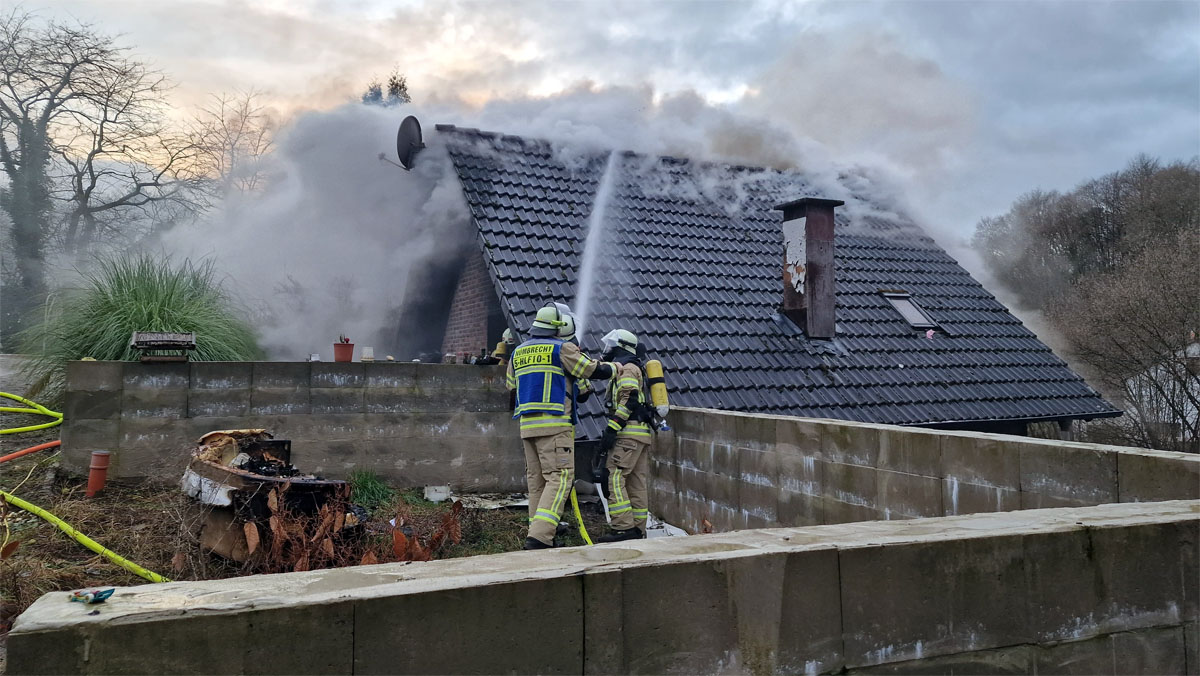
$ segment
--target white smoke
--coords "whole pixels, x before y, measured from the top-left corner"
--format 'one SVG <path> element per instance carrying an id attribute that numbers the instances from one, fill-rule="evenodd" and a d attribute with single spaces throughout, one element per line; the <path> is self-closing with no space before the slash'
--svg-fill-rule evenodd
<path id="1" fill-rule="evenodd" d="M 328 359 L 332 344 L 343 334 L 358 344 L 390 350 L 396 347 L 398 312 L 415 266 L 454 260 L 467 238 L 468 218 L 460 187 L 434 134 L 411 173 L 381 161 L 378 154 L 392 148 L 402 113 L 370 106 L 350 105 L 330 111 L 307 113 L 296 118 L 277 138 L 277 149 L 265 162 L 270 185 L 262 192 L 230 199 L 201 222 L 165 235 L 162 246 L 178 255 L 213 258 L 241 297 L 254 311 L 263 344 L 273 358 L 296 360 L 315 352 Z M 412 332 L 427 328 L 414 324 Z"/>
<path id="2" fill-rule="evenodd" d="M 763 76 L 772 89 L 759 89 L 733 105 L 712 105 L 690 90 L 662 96 L 648 86 L 600 87 L 585 81 L 555 96 L 496 98 L 477 108 L 456 102 L 386 109 L 356 104 L 300 114 L 282 129 L 265 169 L 271 179 L 263 192 L 229 200 L 202 222 L 167 234 L 163 245 L 174 254 L 214 257 L 244 300 L 255 309 L 264 345 L 275 359 L 298 359 L 314 352 L 326 355 L 340 334 L 382 353 L 399 349 L 398 358 L 412 358 L 411 345 L 437 346 L 429 332 L 439 331 L 462 257 L 477 246 L 459 183 L 433 124 L 448 123 L 551 141 L 557 160 L 577 169 L 607 150 L 631 150 L 643 156 L 623 164 L 643 181 L 642 189 L 686 197 L 692 193 L 717 202 L 733 215 L 761 185 L 759 177 L 743 175 L 731 181 L 721 166 L 702 166 L 707 161 L 799 171 L 817 196 L 847 201 L 844 213 L 853 224 L 869 216 L 890 217 L 908 210 L 900 186 L 910 179 L 889 166 L 910 149 L 900 148 L 888 157 L 846 153 L 801 132 L 813 108 L 794 105 L 777 69 Z M 381 152 L 393 157 L 395 132 L 403 116 L 415 114 L 424 125 L 426 147 L 409 173 L 378 159 Z M 685 157 L 697 162 L 694 181 L 663 183 L 663 172 L 649 171 L 659 156 Z M 915 99 L 895 104 L 909 112 L 904 123 L 924 128 L 942 118 L 917 115 Z M 869 87 L 858 87 L 846 105 L 870 105 Z M 937 77 L 917 65 L 910 68 L 932 83 L 916 93 L 937 92 Z M 860 113 L 853 118 L 861 128 L 879 122 Z M 405 299 L 421 304 L 418 312 L 402 313 Z"/>

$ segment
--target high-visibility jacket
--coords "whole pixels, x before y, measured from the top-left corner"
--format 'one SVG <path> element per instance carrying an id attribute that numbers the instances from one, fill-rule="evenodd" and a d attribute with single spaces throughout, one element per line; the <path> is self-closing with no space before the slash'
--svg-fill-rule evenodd
<path id="1" fill-rule="evenodd" d="M 576 344 L 553 338 L 533 338 L 523 343 L 513 350 L 507 372 L 507 387 L 517 391 L 517 398 L 514 418 L 519 418 L 522 438 L 553 435 L 563 431 L 570 431 L 577 422 L 575 400 L 578 390 L 574 380 L 591 376 L 601 362 L 594 361 L 582 353 Z"/>
<path id="2" fill-rule="evenodd" d="M 637 418 L 631 419 L 634 413 L 646 404 L 643 387 L 644 377 L 640 367 L 633 363 L 618 364 L 618 370 L 610 384 L 606 402 L 609 410 L 608 427 L 617 430 L 617 438 L 627 438 L 646 443 L 652 442 L 652 430 L 648 424 Z"/>

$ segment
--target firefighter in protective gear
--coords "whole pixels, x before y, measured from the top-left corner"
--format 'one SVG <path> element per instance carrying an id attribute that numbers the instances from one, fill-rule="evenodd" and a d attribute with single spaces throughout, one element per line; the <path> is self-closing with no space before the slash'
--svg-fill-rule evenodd
<path id="1" fill-rule="evenodd" d="M 511 329 L 506 328 L 502 334 L 502 339 L 496 345 L 490 356 L 495 359 L 497 363 L 502 365 L 506 363 L 516 344 L 515 336 Z"/>
<path id="2" fill-rule="evenodd" d="M 608 413 L 607 425 L 602 436 L 600 451 L 608 454 L 606 465 L 609 472 L 609 510 L 613 533 L 598 539 L 599 543 L 645 538 L 648 513 L 649 450 L 652 440 L 652 432 L 648 420 L 644 389 L 645 378 L 638 354 L 638 339 L 632 332 L 617 328 L 602 339 L 608 349 L 603 358 L 614 362 L 616 372 L 609 386 L 605 402 Z"/>
<path id="3" fill-rule="evenodd" d="M 520 431 L 526 459 L 530 524 L 524 549 L 542 549 L 554 546 L 554 537 L 574 482 L 574 426 L 577 420 L 576 405 L 576 380 L 589 378 L 606 379 L 613 377 L 614 365 L 592 360 L 573 343 L 564 339 L 574 335 L 574 319 L 566 305 L 552 303 L 538 310 L 530 330 L 531 338 L 514 349 L 507 371 L 507 387 L 515 392 L 515 418 L 520 419 Z"/>

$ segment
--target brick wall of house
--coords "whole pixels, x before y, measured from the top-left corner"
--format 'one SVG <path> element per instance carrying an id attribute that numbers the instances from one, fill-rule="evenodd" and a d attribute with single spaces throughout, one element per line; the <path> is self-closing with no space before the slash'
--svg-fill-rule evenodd
<path id="1" fill-rule="evenodd" d="M 474 355 L 479 354 L 481 348 L 488 347 L 489 354 L 493 346 L 489 344 L 489 314 L 498 309 L 498 302 L 484 263 L 482 256 L 474 255 L 469 257 L 454 294 L 442 346 L 442 354 L 452 353 L 457 355 L 464 352 Z"/>

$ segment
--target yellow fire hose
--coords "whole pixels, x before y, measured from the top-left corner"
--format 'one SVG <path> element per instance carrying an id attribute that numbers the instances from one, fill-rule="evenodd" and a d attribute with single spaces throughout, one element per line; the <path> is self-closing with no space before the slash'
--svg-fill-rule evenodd
<path id="1" fill-rule="evenodd" d="M 34 514 L 53 524 L 65 533 L 92 551 L 103 556 L 122 568 L 152 582 L 169 582 L 169 579 L 148 570 L 114 553 L 75 529 L 71 525 L 49 512 L 22 499 L 0 490 L 0 496 L 11 504 Z"/>
<path id="2" fill-rule="evenodd" d="M 169 582 L 169 579 L 146 569 L 114 553 L 78 531 L 68 523 L 46 510 L 0 489 L 0 497 L 12 505 L 36 515 L 52 524 L 90 550 L 103 556 L 118 566 L 151 582 Z M 63 414 L 53 411 L 23 397 L 0 391 L 0 396 L 23 404 L 27 407 L 0 407 L 0 412 L 37 414 L 54 418 L 50 423 L 0 430 L 0 434 L 11 434 L 41 430 L 62 424 Z M 48 448 L 51 444 L 43 444 Z"/>
<path id="3" fill-rule="evenodd" d="M 23 397 L 0 391 L 0 396 L 26 405 L 28 407 L 0 407 L 0 412 L 23 413 L 48 416 L 54 420 L 43 424 L 0 430 L 0 434 L 13 434 L 41 430 L 62 424 L 63 414 L 48 409 Z"/>
<path id="4" fill-rule="evenodd" d="M 592 545 L 593 543 L 584 524 L 578 502 L 577 493 L 574 487 L 572 487 L 570 495 L 571 502 L 574 514 L 576 519 L 582 536 L 587 545 Z"/>

